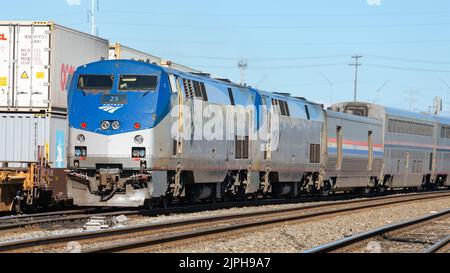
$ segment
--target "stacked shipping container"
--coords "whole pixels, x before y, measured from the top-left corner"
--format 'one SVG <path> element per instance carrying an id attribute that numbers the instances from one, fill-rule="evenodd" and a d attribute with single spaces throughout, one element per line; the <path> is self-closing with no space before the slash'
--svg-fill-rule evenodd
<path id="1" fill-rule="evenodd" d="M 103 59 L 130 59 L 146 61 L 192 73 L 201 72 L 175 63 L 164 61 L 153 55 L 118 44 L 109 45 L 107 40 L 55 24 L 51 21 L 45 22 L 19 21 L 0 21 L 0 166 L 19 167 L 25 167 L 28 162 L 36 161 L 39 146 L 45 147 L 46 157 L 51 168 L 65 168 L 67 164 L 66 160 L 67 124 L 66 120 L 67 112 L 67 86 L 70 80 L 70 76 L 78 66 Z"/>
<path id="2" fill-rule="evenodd" d="M 49 22 L 7 21 L 0 21 L 0 160 L 4 166 L 15 167 L 23 167 L 27 163 L 10 163 L 14 162 L 36 161 L 38 147 L 44 145 L 47 159 L 53 168 L 66 168 L 66 152 L 67 130 L 66 114 L 67 115 L 66 87 L 69 76 L 79 65 L 107 58 L 109 44 L 107 40 L 96 37 Z"/>

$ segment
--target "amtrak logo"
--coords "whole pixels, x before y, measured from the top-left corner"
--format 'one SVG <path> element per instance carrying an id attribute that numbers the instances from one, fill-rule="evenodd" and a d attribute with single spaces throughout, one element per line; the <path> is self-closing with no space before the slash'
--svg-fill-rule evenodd
<path id="1" fill-rule="evenodd" d="M 112 114 L 116 111 L 123 107 L 123 105 L 117 106 L 108 105 L 104 105 L 104 106 L 99 107 L 99 109 Z"/>

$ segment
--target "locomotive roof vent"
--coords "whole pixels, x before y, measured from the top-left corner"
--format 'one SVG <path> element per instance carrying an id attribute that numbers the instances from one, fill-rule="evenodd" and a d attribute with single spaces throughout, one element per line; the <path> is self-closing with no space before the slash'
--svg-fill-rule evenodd
<path id="1" fill-rule="evenodd" d="M 274 92 L 274 94 L 276 94 L 284 96 L 291 96 L 291 94 L 289 93 L 278 92 Z"/>
<path id="2" fill-rule="evenodd" d="M 211 74 L 210 73 L 198 72 L 193 72 L 190 74 L 192 74 L 205 77 L 211 78 Z"/>
<path id="3" fill-rule="evenodd" d="M 300 99 L 301 100 L 305 100 L 306 102 L 306 98 L 304 97 L 295 96 L 294 98 Z"/>
<path id="4" fill-rule="evenodd" d="M 231 80 L 224 78 L 214 78 L 217 80 L 229 83 L 231 83 Z"/>

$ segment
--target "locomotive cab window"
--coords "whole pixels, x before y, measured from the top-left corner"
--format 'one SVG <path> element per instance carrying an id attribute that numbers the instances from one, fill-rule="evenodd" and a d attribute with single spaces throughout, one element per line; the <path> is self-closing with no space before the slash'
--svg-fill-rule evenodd
<path id="1" fill-rule="evenodd" d="M 80 75 L 78 79 L 78 89 L 80 89 L 86 91 L 93 90 L 91 91 L 98 90 L 111 90 L 113 86 L 114 78 L 114 76 L 110 75 Z"/>
<path id="2" fill-rule="evenodd" d="M 126 91 L 126 90 L 135 91 L 150 91 L 155 90 L 157 85 L 158 77 L 153 75 L 121 75 L 119 81 L 119 90 Z"/>

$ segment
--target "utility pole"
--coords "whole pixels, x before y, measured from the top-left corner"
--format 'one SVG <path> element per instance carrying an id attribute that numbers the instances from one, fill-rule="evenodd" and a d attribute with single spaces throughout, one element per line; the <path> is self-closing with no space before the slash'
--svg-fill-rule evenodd
<path id="1" fill-rule="evenodd" d="M 406 91 L 404 92 L 408 94 L 407 101 L 409 102 L 410 110 L 411 111 L 413 111 L 413 106 L 414 102 L 416 102 L 417 101 L 414 96 L 415 94 L 419 93 L 418 91 L 414 91 L 410 90 L 411 91 Z"/>
<path id="2" fill-rule="evenodd" d="M 99 9 L 98 0 L 91 0 L 91 8 L 88 12 L 88 15 L 90 19 L 91 29 L 91 34 L 95 36 L 98 36 L 98 28 L 96 24 L 96 20 L 95 15 L 96 17 L 96 11 L 100 10 Z"/>
<path id="3" fill-rule="evenodd" d="M 355 59 L 355 63 L 349 64 L 350 66 L 354 66 L 355 68 L 355 74 L 354 91 L 354 99 L 355 103 L 357 99 L 357 83 L 358 71 L 358 67 L 362 65 L 359 63 L 358 62 L 359 58 L 360 58 L 364 57 L 360 55 L 355 55 L 351 57 L 354 59 Z"/>
<path id="4" fill-rule="evenodd" d="M 433 111 L 434 115 L 438 115 L 442 110 L 442 99 L 438 96 L 437 95 L 434 99 L 433 104 Z"/>
<path id="5" fill-rule="evenodd" d="M 243 85 L 245 84 L 245 71 L 248 67 L 248 61 L 245 59 L 240 59 L 238 63 L 238 67 L 240 71 L 240 84 Z"/>

